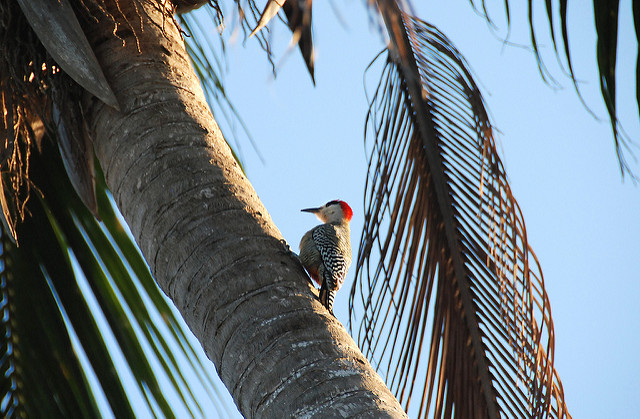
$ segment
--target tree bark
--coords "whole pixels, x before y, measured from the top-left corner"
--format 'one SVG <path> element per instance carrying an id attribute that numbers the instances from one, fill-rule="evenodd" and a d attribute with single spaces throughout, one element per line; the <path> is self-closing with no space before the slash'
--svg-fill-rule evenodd
<path id="1" fill-rule="evenodd" d="M 109 15 L 96 6 L 84 19 L 83 26 L 120 104 L 120 113 L 92 97 L 84 108 L 94 139 L 94 148 L 115 199 L 161 288 L 173 301 L 204 348 L 244 416 L 249 417 L 353 416 L 404 417 L 404 412 L 341 324 L 320 305 L 299 263 L 281 243 L 281 236 L 230 152 L 212 116 L 167 5 L 145 2 L 136 5 L 128 0 L 118 0 L 118 5 L 108 4 Z M 118 21 L 116 35 L 112 18 Z"/>

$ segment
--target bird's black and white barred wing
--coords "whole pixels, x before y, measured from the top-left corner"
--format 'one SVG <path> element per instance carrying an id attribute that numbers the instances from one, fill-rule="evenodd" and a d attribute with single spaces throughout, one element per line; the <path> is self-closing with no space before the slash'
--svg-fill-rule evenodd
<path id="1" fill-rule="evenodd" d="M 324 224 L 317 227 L 313 232 L 313 239 L 320 253 L 325 269 L 323 276 L 323 280 L 327 282 L 326 285 L 329 290 L 338 290 L 343 284 L 350 262 L 345 252 L 340 251 L 343 242 L 340 238 L 340 232 L 338 226 L 331 224 Z"/>

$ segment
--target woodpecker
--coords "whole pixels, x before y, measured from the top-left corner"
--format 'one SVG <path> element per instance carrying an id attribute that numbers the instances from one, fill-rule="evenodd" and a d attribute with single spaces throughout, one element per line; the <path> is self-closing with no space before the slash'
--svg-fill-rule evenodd
<path id="1" fill-rule="evenodd" d="M 319 300 L 333 315 L 332 308 L 336 291 L 343 285 L 346 274 L 351 262 L 350 228 L 349 224 L 353 213 L 350 207 L 345 201 L 333 200 L 321 207 L 304 209 L 300 211 L 313 213 L 324 223 L 313 228 L 303 236 L 300 245 L 300 260 L 311 277 L 320 287 Z"/>

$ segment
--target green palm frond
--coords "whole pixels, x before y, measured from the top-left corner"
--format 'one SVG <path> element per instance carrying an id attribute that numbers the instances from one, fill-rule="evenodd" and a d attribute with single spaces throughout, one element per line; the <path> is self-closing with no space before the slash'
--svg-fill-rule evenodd
<path id="1" fill-rule="evenodd" d="M 599 83 L 602 97 L 610 120 L 616 152 L 622 174 L 626 173 L 635 178 L 627 161 L 627 157 L 635 157 L 630 149 L 632 144 L 631 139 L 625 134 L 618 116 L 618 110 L 616 106 L 616 69 L 619 11 L 619 0 L 593 0 L 593 14 L 597 39 L 596 46 L 596 55 L 599 74 Z M 564 0 L 545 0 L 545 7 L 549 33 L 556 57 L 564 56 L 569 74 L 580 100 L 584 103 L 578 83 L 572 58 L 568 25 L 568 2 Z M 538 39 L 534 13 L 535 2 L 529 0 L 527 4 L 528 10 L 527 16 L 528 20 L 531 44 L 542 76 L 544 80 L 554 82 L 553 78 L 545 67 Z M 636 36 L 640 41 L 640 0 L 632 0 L 632 9 Z M 640 106 L 640 72 L 636 70 L 636 98 Z M 512 21 L 508 0 L 504 2 L 507 25 L 511 25 Z M 492 21 L 482 0 L 482 12 L 488 21 Z M 640 50 L 635 50 L 636 58 L 640 60 Z M 559 24 L 560 36 L 557 35 L 557 28 Z M 475 7 L 475 2 L 471 0 L 471 4 Z"/>
<path id="2" fill-rule="evenodd" d="M 66 178 L 57 150 L 46 140 L 44 155 L 33 155 L 31 180 L 38 185 L 38 198 L 30 201 L 28 219 L 18 227 L 19 247 L 13 245 L 4 238 L 2 260 L 3 326 L 5 330 L 1 365 L 3 372 L 3 416 L 38 415 L 48 411 L 51 417 L 70 416 L 79 411 L 86 417 L 95 417 L 110 411 L 117 417 L 131 417 L 144 412 L 172 418 L 181 411 L 192 416 L 205 416 L 210 402 L 220 413 L 226 410 L 211 379 L 213 373 L 187 336 L 185 328 L 158 289 L 135 245 L 114 212 L 102 179 L 98 176 L 97 195 L 102 223 L 98 222 L 79 199 Z"/>
<path id="3" fill-rule="evenodd" d="M 261 31 L 266 25 L 270 23 L 277 14 L 282 9 L 286 18 L 286 22 L 290 29 L 293 35 L 291 45 L 298 45 L 312 80 L 315 85 L 314 70 L 314 58 L 312 28 L 312 0 L 291 0 L 287 1 L 269 0 L 268 1 L 255 28 L 249 36 L 253 36 Z"/>
<path id="4" fill-rule="evenodd" d="M 17 249 L 3 231 L 2 271 L 1 275 L 2 291 L 3 332 L 1 368 L 3 373 L 2 386 L 3 403 L 1 411 L 3 417 L 25 417 L 41 415 L 51 417 L 69 415 L 77 412 L 86 417 L 99 416 L 99 409 L 91 392 L 87 375 L 83 371 L 79 358 L 73 347 L 72 339 L 65 324 L 65 317 L 79 313 L 89 319 L 87 307 L 79 303 L 77 296 L 67 292 L 67 287 L 59 281 L 60 293 L 52 284 L 53 278 L 37 263 L 33 263 L 32 255 L 23 248 Z M 111 389 L 115 397 L 126 398 L 125 393 L 118 380 L 113 378 L 113 368 L 104 368 L 105 374 L 102 378 L 103 387 Z M 58 248 L 48 250 L 50 260 L 49 269 L 62 274 L 71 272 Z M 103 345 L 93 345 L 86 348 L 94 355 L 107 355 Z M 82 337 L 93 325 L 88 322 L 80 325 L 73 332 Z M 132 414 L 131 409 L 112 409 L 115 413 Z M 62 299 L 69 299 L 66 310 L 61 309 Z M 40 238 L 47 239 L 44 233 Z"/>
<path id="5" fill-rule="evenodd" d="M 386 377 L 387 384 L 413 416 L 481 418 L 486 417 L 568 417 L 560 382 L 553 366 L 554 352 L 553 324 L 540 268 L 527 242 L 523 218 L 510 189 L 494 144 L 493 131 L 480 93 L 458 51 L 435 27 L 401 13 L 394 1 L 378 1 L 391 40 L 389 55 L 367 118 L 374 140 L 366 188 L 365 222 L 357 263 L 356 280 L 350 294 L 351 317 L 361 319 L 357 338 L 363 350 Z M 356 313 L 358 295 L 364 308 L 362 313 Z"/>

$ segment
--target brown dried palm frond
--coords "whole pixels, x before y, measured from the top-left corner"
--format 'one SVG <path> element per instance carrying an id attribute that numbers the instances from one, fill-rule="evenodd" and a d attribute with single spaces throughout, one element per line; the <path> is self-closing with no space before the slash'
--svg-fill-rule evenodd
<path id="1" fill-rule="evenodd" d="M 16 222 L 25 218 L 26 204 L 33 186 L 29 179 L 29 158 L 33 148 L 39 141 L 44 133 L 43 116 L 49 113 L 50 104 L 45 93 L 54 77 L 55 68 L 51 59 L 26 21 L 16 2 L 3 2 L 0 6 L 0 116 L 0 183 L 0 201 L 2 208 L 0 215 L 5 230 L 15 239 Z"/>
<path id="2" fill-rule="evenodd" d="M 365 221 L 357 263 L 356 282 L 351 290 L 350 305 L 351 317 L 361 319 L 357 337 L 363 351 L 375 364 L 406 409 L 420 407 L 416 416 L 469 418 L 500 417 L 569 417 L 564 401 L 563 390 L 554 367 L 554 335 L 549 303 L 538 261 L 528 245 L 523 218 L 509 186 L 494 144 L 493 131 L 480 93 L 461 55 L 435 27 L 401 13 L 393 1 L 378 1 L 391 39 L 389 55 L 367 118 L 374 140 L 366 188 Z M 355 313 L 355 298 L 361 299 L 364 313 Z"/>
<path id="3" fill-rule="evenodd" d="M 102 98 L 105 84 L 110 101 L 117 103 L 106 81 L 96 79 L 95 72 L 87 71 L 85 55 L 73 57 L 74 52 L 87 52 L 95 59 L 89 46 L 82 43 L 79 34 L 84 37 L 69 3 L 37 1 L 27 2 L 5 2 L 0 5 L 0 110 L 3 116 L 0 122 L 0 201 L 2 208 L 0 215 L 5 230 L 14 241 L 16 237 L 16 226 L 26 217 L 28 200 L 32 191 L 37 188 L 30 180 L 30 157 L 35 147 L 40 148 L 40 141 L 46 131 L 55 133 L 68 175 L 76 191 L 88 208 L 97 216 L 97 207 L 93 174 L 93 155 L 90 138 L 84 127 L 81 102 L 83 91 L 81 84 L 93 92 L 92 88 L 97 87 Z M 21 8 L 27 4 L 28 17 Z M 67 28 L 61 36 L 59 28 Z M 46 39 L 49 46 L 43 45 L 42 39 Z M 62 70 L 63 66 L 72 72 Z M 104 78 L 98 66 L 99 75 Z M 62 46 L 57 51 L 54 46 Z"/>

